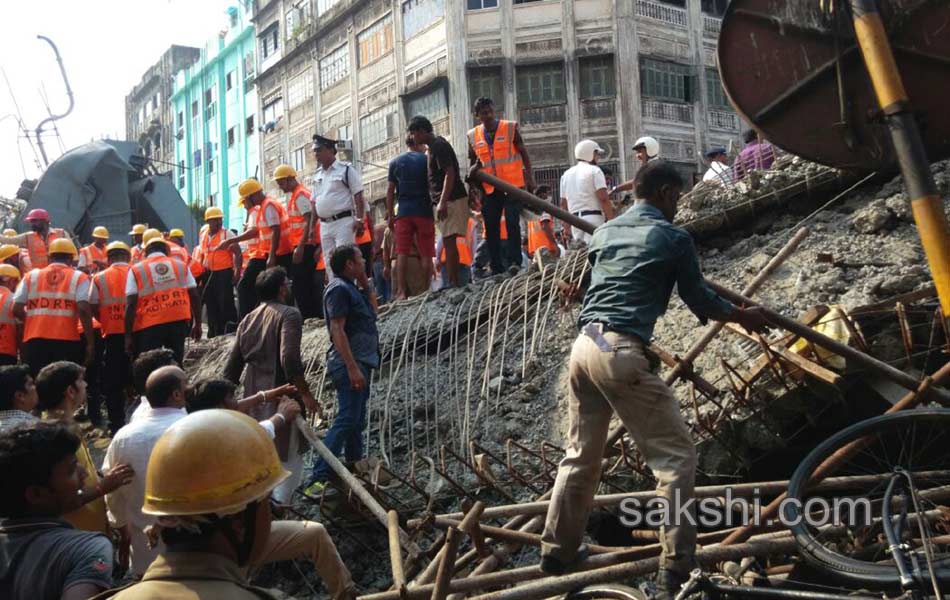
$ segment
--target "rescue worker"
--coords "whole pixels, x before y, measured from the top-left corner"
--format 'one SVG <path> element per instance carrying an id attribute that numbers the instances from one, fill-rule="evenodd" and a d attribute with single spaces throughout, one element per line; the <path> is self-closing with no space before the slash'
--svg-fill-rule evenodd
<path id="1" fill-rule="evenodd" d="M 247 275 L 247 270 L 250 265 L 250 261 L 258 256 L 258 238 L 252 238 L 239 243 L 242 259 L 242 276 L 239 280 L 237 285 L 238 307 L 239 319 L 243 319 L 248 314 L 257 306 L 258 302 L 255 284 L 256 282 Z M 244 227 L 245 233 L 255 220 L 258 207 L 246 207 L 244 197 L 239 197 L 237 204 L 240 208 L 245 208 L 246 212 Z M 231 230 L 233 234 L 237 235 L 237 231 Z"/>
<path id="2" fill-rule="evenodd" d="M 496 120 L 493 101 L 483 97 L 476 100 L 474 107 L 475 116 L 481 123 L 468 132 L 470 161 L 472 165 L 479 163 L 491 174 L 516 187 L 532 192 L 536 186 L 533 178 L 531 162 L 516 121 Z M 504 273 L 506 260 L 511 270 L 517 271 L 522 261 L 520 218 L 521 207 L 519 202 L 490 185 L 482 184 L 484 192 L 481 209 L 485 224 L 485 229 L 492 270 L 495 274 Z M 506 217 L 507 239 L 503 249 L 500 234 L 500 223 L 502 216 Z"/>
<path id="3" fill-rule="evenodd" d="M 100 226 L 96 226 L 92 233 L 93 242 L 82 248 L 81 247 L 78 265 L 80 269 L 91 275 L 96 273 L 104 269 L 108 266 L 107 253 L 106 249 L 109 238 L 109 233 L 106 227 Z"/>
<path id="4" fill-rule="evenodd" d="M 173 351 L 179 364 L 183 363 L 185 339 L 190 331 L 194 340 L 201 338 L 201 305 L 195 280 L 185 265 L 169 256 L 169 243 L 159 235 L 145 242 L 145 258 L 130 268 L 126 283 L 125 348 L 127 354 L 137 356 L 145 351 L 165 347 Z"/>
<path id="5" fill-rule="evenodd" d="M 541 214 L 537 220 L 527 220 L 527 239 L 528 243 L 527 252 L 529 257 L 533 258 L 535 253 L 542 248 L 546 248 L 551 256 L 556 257 L 560 257 L 560 250 L 557 244 L 554 232 L 551 215 L 545 212 Z"/>
<path id="6" fill-rule="evenodd" d="M 23 258 L 28 258 L 29 268 L 43 268 L 49 265 L 48 250 L 49 245 L 57 239 L 70 239 L 63 229 L 50 227 L 50 220 L 48 212 L 44 209 L 34 209 L 29 212 L 24 220 L 30 224 L 31 231 L 17 235 L 0 237 L 0 244 L 13 244 L 25 250 Z"/>
<path id="7" fill-rule="evenodd" d="M 0 366 L 12 365 L 17 363 L 21 336 L 22 332 L 13 311 L 14 305 L 13 293 L 21 277 L 19 270 L 14 266 L 6 264 L 0 264 Z"/>
<path id="8" fill-rule="evenodd" d="M 709 162 L 709 168 L 705 173 L 702 180 L 704 183 L 714 185 L 730 185 L 733 181 L 733 169 L 729 166 L 727 150 L 723 147 L 714 147 L 705 153 L 705 157 Z"/>
<path id="9" fill-rule="evenodd" d="M 569 443 L 566 455 L 560 463 L 541 540 L 541 571 L 558 576 L 585 555 L 582 541 L 600 474 L 608 428 L 616 412 L 657 480 L 656 492 L 669 510 L 658 531 L 661 553 L 655 599 L 673 599 L 695 564 L 696 537 L 694 495 L 696 459 L 695 443 L 681 415 L 678 399 L 657 374 L 659 359 L 648 350 L 657 318 L 666 311 L 674 285 L 682 299 L 704 324 L 706 319 L 735 322 L 749 331 L 764 331 L 766 322 L 760 308 L 741 309 L 720 298 L 705 283 L 690 234 L 672 223 L 684 182 L 674 166 L 666 161 L 652 161 L 636 174 L 636 195 L 640 200 L 627 212 L 597 229 L 589 245 L 590 281 L 577 322 L 580 332 L 573 344 L 569 367 Z M 693 522 L 680 512 L 689 512 Z"/>
<path id="10" fill-rule="evenodd" d="M 155 517 L 166 547 L 146 570 L 141 581 L 100 596 L 126 600 L 153 598 L 227 598 L 231 600 L 257 600 L 275 597 L 263 589 L 252 587 L 248 582 L 245 570 L 265 555 L 271 527 L 270 493 L 291 474 L 281 466 L 274 446 L 265 429 L 250 417 L 232 410 L 211 409 L 195 412 L 174 423 L 158 440 L 149 458 L 145 486 L 143 513 Z"/>
<path id="11" fill-rule="evenodd" d="M 11 244 L 2 244 L 0 247 L 0 263 L 10 265 L 16 267 L 20 272 L 21 268 L 20 253 L 21 252 L 18 246 Z"/>
<path id="12" fill-rule="evenodd" d="M 131 383 L 131 367 L 124 343 L 126 300 L 125 292 L 130 266 L 131 249 L 123 242 L 117 241 L 109 244 L 106 248 L 108 267 L 94 276 L 89 292 L 89 303 L 101 326 L 104 346 L 103 366 L 104 366 L 102 378 L 105 390 L 105 397 L 110 429 L 113 435 L 125 424 L 126 389 Z"/>
<path id="13" fill-rule="evenodd" d="M 212 338 L 226 333 L 228 322 L 236 323 L 238 320 L 234 297 L 235 286 L 241 277 L 242 267 L 242 258 L 239 245 L 233 245 L 228 248 L 216 250 L 224 241 L 235 236 L 231 232 L 223 227 L 223 210 L 218 207 L 208 207 L 204 216 L 208 228 L 203 228 L 199 237 L 199 244 L 196 249 L 200 250 L 201 261 L 206 273 L 203 294 L 203 301 L 207 309 L 208 327 L 208 337 Z"/>
<path id="14" fill-rule="evenodd" d="M 129 234 L 132 240 L 131 255 L 131 262 L 134 263 L 138 262 L 143 256 L 143 237 L 148 228 L 146 224 L 135 224 Z"/>
<path id="15" fill-rule="evenodd" d="M 323 255 L 327 257 L 332 256 L 334 249 L 341 246 L 356 244 L 356 238 L 363 235 L 365 226 L 365 207 L 363 188 L 360 172 L 349 162 L 337 160 L 336 141 L 316 134 L 312 148 L 319 165 L 314 175 L 314 187 L 312 199 L 321 225 L 321 243 Z M 332 270 L 326 270 L 329 280 L 335 279 Z"/>
<path id="16" fill-rule="evenodd" d="M 363 225 L 362 232 L 355 237 L 355 243 L 358 247 L 363 255 L 366 266 L 368 270 L 367 275 L 372 278 L 373 253 L 374 237 L 373 239 L 374 222 L 371 213 L 369 204 L 364 197 Z"/>
<path id="17" fill-rule="evenodd" d="M 95 355 L 95 336 L 91 310 L 88 300 L 90 277 L 71 266 L 78 255 L 73 241 L 62 237 L 50 243 L 48 257 L 50 264 L 43 268 L 35 269 L 21 280 L 14 297 L 14 313 L 23 323 L 22 360 L 28 364 L 34 377 L 44 367 L 53 362 L 65 360 L 89 366 Z M 80 341 L 80 323 L 83 331 L 84 343 Z"/>
<path id="18" fill-rule="evenodd" d="M 467 225 L 467 233 L 463 236 L 455 236 L 455 240 L 459 259 L 458 275 L 456 286 L 464 286 L 472 282 L 472 268 L 474 260 L 474 249 L 477 236 L 476 229 L 477 225 L 475 219 L 469 218 Z M 445 239 L 440 237 L 437 250 L 439 255 L 439 261 L 438 270 L 441 276 L 442 287 L 453 287 L 447 268 L 447 255 L 445 247 Z"/>
<path id="19" fill-rule="evenodd" d="M 318 300 L 315 294 L 315 233 L 316 212 L 311 197 L 311 191 L 297 180 L 298 174 L 292 166 L 284 164 L 277 167 L 274 172 L 274 180 L 283 192 L 291 195 L 286 205 L 290 243 L 293 249 L 293 263 L 289 272 L 293 281 L 292 290 L 296 304 L 304 319 L 316 317 Z"/>
<path id="20" fill-rule="evenodd" d="M 252 257 L 244 271 L 240 286 L 253 286 L 259 273 L 274 266 L 282 266 L 290 273 L 294 251 L 291 245 L 287 213 L 283 206 L 272 198 L 265 195 L 261 183 L 254 179 L 248 179 L 240 184 L 238 190 L 248 211 L 249 225 L 245 232 L 237 236 L 225 240 L 215 248 L 222 250 L 246 240 L 257 240 L 257 246 Z M 250 310 L 257 306 L 256 293 L 254 293 L 254 305 Z"/>
<path id="21" fill-rule="evenodd" d="M 174 228 L 168 232 L 167 239 L 170 242 L 169 245 L 170 256 L 179 260 L 187 267 L 190 267 L 191 256 L 184 241 L 184 233 L 182 229 L 178 228 Z"/>
<path id="22" fill-rule="evenodd" d="M 637 139 L 632 148 L 641 167 L 651 161 L 658 159 L 660 154 L 660 143 L 654 138 L 649 136 L 645 136 Z M 613 195 L 618 192 L 629 191 L 634 189 L 636 179 L 632 179 L 622 184 L 614 187 L 609 191 L 609 195 Z"/>
<path id="23" fill-rule="evenodd" d="M 605 174 L 597 163 L 604 150 L 593 140 L 583 140 L 574 147 L 576 164 L 565 172 L 560 179 L 560 204 L 561 208 L 597 227 L 614 217 L 614 210 L 609 198 Z M 580 229 L 572 227 L 564 223 L 562 231 L 565 239 L 585 244 L 589 243 L 591 235 Z"/>

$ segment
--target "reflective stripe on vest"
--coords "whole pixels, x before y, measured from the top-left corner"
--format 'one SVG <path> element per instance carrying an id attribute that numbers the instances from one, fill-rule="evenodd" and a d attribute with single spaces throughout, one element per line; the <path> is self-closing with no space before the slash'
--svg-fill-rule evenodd
<path id="1" fill-rule="evenodd" d="M 48 244 L 57 239 L 66 237 L 65 232 L 61 229 L 49 229 L 46 243 L 44 243 L 40 235 L 33 231 L 27 232 L 27 250 L 32 268 L 45 268 L 48 264 Z"/>
<path id="2" fill-rule="evenodd" d="M 78 319 L 78 309 L 76 299 L 76 292 L 79 282 L 88 276 L 66 265 L 56 263 L 42 269 L 35 269 L 29 273 L 25 282 L 27 295 L 26 314 L 24 325 L 24 342 L 35 338 L 73 341 L 79 340 Z"/>
<path id="3" fill-rule="evenodd" d="M 134 322 L 133 330 L 137 331 L 162 324 L 191 319 L 190 297 L 186 285 L 187 279 L 184 265 L 175 259 L 162 255 L 147 258 L 131 268 L 138 290 L 138 300 Z"/>
<path id="4" fill-rule="evenodd" d="M 528 254 L 533 255 L 536 250 L 543 247 L 547 247 L 552 253 L 556 252 L 557 248 L 549 239 L 546 233 L 541 226 L 542 221 L 529 220 L 527 223 L 528 239 Z"/>
<path id="5" fill-rule="evenodd" d="M 95 273 L 105 268 L 108 263 L 106 247 L 100 248 L 93 243 L 80 249 L 80 254 L 85 257 L 86 265 L 90 272 Z"/>
<path id="6" fill-rule="evenodd" d="M 93 282 L 98 292 L 99 300 L 98 319 L 102 326 L 102 332 L 104 336 L 124 333 L 125 329 L 124 321 L 126 305 L 126 298 L 125 291 L 130 265 L 113 265 L 94 276 Z"/>
<path id="7" fill-rule="evenodd" d="M 234 263 L 233 250 L 230 248 L 223 250 L 212 250 L 218 245 L 224 241 L 226 232 L 225 228 L 221 228 L 216 234 L 212 235 L 207 229 L 202 233 L 199 244 L 202 255 L 202 262 L 205 268 L 213 272 L 226 269 L 233 269 Z"/>
<path id="8" fill-rule="evenodd" d="M 473 262 L 473 252 L 469 240 L 474 238 L 475 221 L 470 218 L 467 225 L 467 234 L 464 236 L 456 236 L 455 239 L 459 255 L 459 264 L 465 266 L 471 266 Z M 446 256 L 444 244 L 439 259 L 442 264 L 446 264 Z"/>
<path id="9" fill-rule="evenodd" d="M 369 215 L 365 214 L 363 219 L 364 225 L 363 233 L 355 241 L 356 244 L 359 245 L 372 242 L 372 234 L 370 226 Z"/>
<path id="10" fill-rule="evenodd" d="M 500 240 L 507 240 L 508 236 L 506 222 L 504 215 L 500 219 L 499 228 L 500 226 Z M 483 223 L 482 232 L 482 239 L 487 239 L 487 229 Z"/>
<path id="11" fill-rule="evenodd" d="M 492 174 L 516 187 L 525 187 L 524 167 L 521 155 L 516 151 L 515 144 L 516 121 L 499 120 L 492 143 L 488 143 L 485 130 L 485 125 L 481 124 L 470 130 L 468 134 L 469 141 L 473 148 L 483 167 L 490 170 Z M 484 191 L 490 195 L 494 190 L 494 186 L 483 184 Z"/>
<path id="12" fill-rule="evenodd" d="M 141 245 L 136 245 L 131 248 L 131 262 L 132 264 L 136 263 L 140 261 L 144 258 L 144 251 Z"/>
<path id="13" fill-rule="evenodd" d="M 298 197 L 302 195 L 310 202 L 310 214 L 315 214 L 315 207 L 311 199 L 311 192 L 301 184 L 298 184 L 291 194 L 286 210 L 288 223 L 289 237 L 290 243 L 292 247 L 296 247 L 304 235 L 307 223 L 308 215 L 299 212 L 297 206 Z"/>
<path id="14" fill-rule="evenodd" d="M 258 207 L 255 217 L 254 226 L 258 230 L 259 243 L 257 249 L 257 255 L 261 258 L 266 258 L 270 252 L 273 235 L 271 226 L 267 224 L 266 219 L 267 206 L 275 207 L 279 215 L 280 239 L 276 254 L 283 255 L 292 251 L 288 227 L 287 215 L 284 207 L 271 198 L 267 196 Z"/>
<path id="15" fill-rule="evenodd" d="M 0 355 L 17 356 L 16 318 L 13 314 L 13 293 L 9 290 L 5 288 L 0 288 Z"/>
<path id="16" fill-rule="evenodd" d="M 176 243 L 169 240 L 167 242 L 169 249 L 169 256 L 180 261 L 183 266 L 187 267 L 191 259 L 190 255 L 185 247 L 177 245 Z"/>

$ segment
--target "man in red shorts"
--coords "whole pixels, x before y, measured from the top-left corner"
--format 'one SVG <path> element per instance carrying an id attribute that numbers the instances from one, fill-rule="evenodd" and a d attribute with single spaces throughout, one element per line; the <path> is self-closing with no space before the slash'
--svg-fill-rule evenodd
<path id="1" fill-rule="evenodd" d="M 425 146 L 417 145 L 411 135 L 405 140 L 408 150 L 391 161 L 389 165 L 388 186 L 386 198 L 387 220 L 394 233 L 396 260 L 394 300 L 406 299 L 406 278 L 408 258 L 416 244 L 427 280 L 430 280 L 435 247 L 435 232 L 433 212 L 428 187 L 427 157 L 425 153 Z"/>

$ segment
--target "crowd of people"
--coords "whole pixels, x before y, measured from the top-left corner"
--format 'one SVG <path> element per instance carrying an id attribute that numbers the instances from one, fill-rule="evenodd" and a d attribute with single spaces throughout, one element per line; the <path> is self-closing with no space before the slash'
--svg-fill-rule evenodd
<path id="1" fill-rule="evenodd" d="M 664 312 L 674 285 L 695 314 L 761 329 L 761 314 L 724 303 L 703 282 L 689 235 L 671 223 L 684 183 L 654 138 L 643 137 L 633 146 L 642 165 L 635 179 L 613 187 L 598 163 L 605 153 L 593 139 L 575 146 L 576 164 L 564 173 L 554 199 L 550 187 L 534 185 L 530 157 L 517 123 L 496 118 L 492 100 L 480 97 L 473 107 L 478 124 L 467 133 L 469 160 L 508 184 L 532 192 L 597 227 L 594 234 L 524 211 L 516 198 L 490 185 L 467 185 L 454 148 L 423 115 L 409 120 L 405 151 L 389 163 L 385 223 L 373 223 L 358 168 L 338 159 L 335 140 L 314 135 L 313 151 L 318 165 L 309 190 L 293 167 L 281 164 L 272 175 L 287 202 L 268 197 L 260 180 L 246 179 L 238 189 L 247 217 L 243 233 L 225 229 L 221 208 L 208 207 L 197 245 L 189 252 L 180 228 L 164 233 L 140 223 L 131 228 L 132 245 L 112 240 L 104 227 L 94 227 L 91 244 L 78 249 L 66 231 L 52 227 L 46 210 L 29 211 L 30 232 L 0 235 L 0 467 L 7 478 L 0 494 L 0 597 L 23 598 L 270 597 L 248 583 L 262 564 L 293 558 L 309 558 L 332 598 L 353 598 L 356 587 L 325 529 L 316 522 L 271 520 L 298 490 L 315 501 L 339 493 L 333 468 L 322 459 L 304 474 L 302 417 L 323 414 L 307 381 L 300 348 L 305 318 L 323 317 L 331 342 L 325 369 L 336 390 L 335 414 L 324 444 L 350 467 L 364 459 L 363 439 L 373 371 L 380 367 L 377 309 L 386 298 L 399 300 L 437 286 L 464 286 L 480 273 L 513 275 L 538 251 L 557 257 L 570 245 L 587 245 L 592 269 L 578 324 L 582 329 L 571 355 L 571 430 L 568 454 L 561 466 L 543 538 L 541 570 L 559 574 L 586 555 L 581 542 L 611 412 L 617 411 L 658 477 L 660 495 L 691 494 L 695 459 L 673 395 L 657 376 L 647 348 L 656 318 Z M 183 368 L 186 338 L 200 339 L 206 330 L 209 337 L 234 333 L 222 377 L 192 383 Z M 692 566 L 695 532 L 682 527 L 660 532 L 665 547 L 660 582 L 672 591 Z M 772 161 L 764 143 L 751 138 L 728 176 L 737 178 Z M 76 422 L 80 418 L 112 434 L 104 459 L 97 465 Z M 610 197 L 630 189 L 639 201 L 620 216 Z M 629 357 L 621 366 L 604 348 Z M 633 414 L 651 405 L 648 420 Z M 710 167 L 724 181 L 726 167 Z M 723 152 L 717 152 L 712 165 L 723 165 Z"/>

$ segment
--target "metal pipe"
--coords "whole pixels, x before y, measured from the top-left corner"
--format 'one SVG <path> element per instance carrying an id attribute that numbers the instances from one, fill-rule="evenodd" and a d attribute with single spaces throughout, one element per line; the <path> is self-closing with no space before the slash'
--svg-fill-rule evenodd
<path id="1" fill-rule="evenodd" d="M 455 561 L 459 543 L 461 536 L 460 532 L 454 528 L 449 528 L 447 532 L 444 552 L 438 570 L 436 581 L 434 585 L 425 587 L 431 587 L 431 600 L 444 600 L 449 590 L 449 585 L 453 575 Z M 423 588 L 417 588 L 408 592 L 407 597 L 411 597 L 412 593 Z"/>
<path id="2" fill-rule="evenodd" d="M 398 514 L 395 510 L 390 510 L 387 514 L 388 519 L 387 524 L 391 568 L 393 579 L 393 585 L 397 590 L 406 586 L 406 579 L 402 559 L 399 537 L 399 533 L 400 529 L 399 525 Z"/>
<path id="3" fill-rule="evenodd" d="M 889 128 L 921 240 L 939 296 L 944 318 L 950 318 L 950 231 L 942 201 L 929 168 L 930 164 L 911 105 L 894 57 L 876 0 L 850 0 L 856 37 L 879 103 Z"/>
<path id="4" fill-rule="evenodd" d="M 42 132 L 45 125 L 54 122 L 67 116 L 71 113 L 74 107 L 74 97 L 63 63 L 60 53 L 56 45 L 50 38 L 38 34 L 37 38 L 47 42 L 53 50 L 65 85 L 69 103 L 67 110 L 61 114 L 57 115 L 52 114 L 38 124 L 35 133 L 37 142 L 45 167 L 49 167 L 49 161 L 43 145 Z"/>

